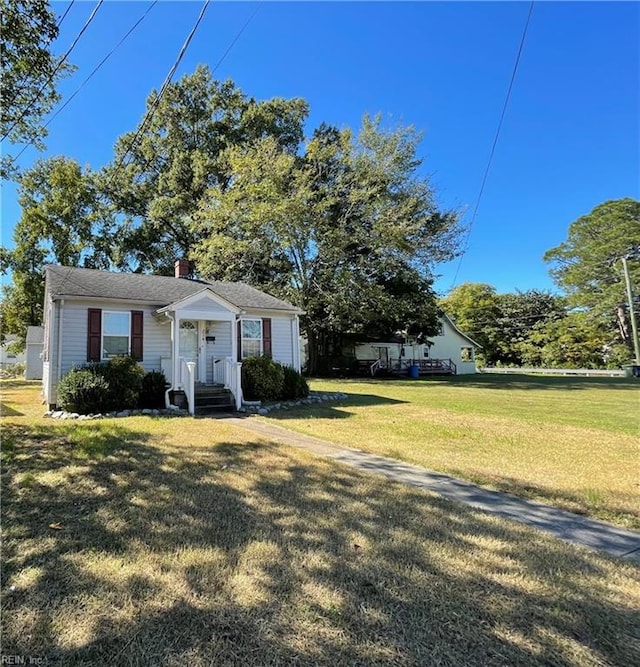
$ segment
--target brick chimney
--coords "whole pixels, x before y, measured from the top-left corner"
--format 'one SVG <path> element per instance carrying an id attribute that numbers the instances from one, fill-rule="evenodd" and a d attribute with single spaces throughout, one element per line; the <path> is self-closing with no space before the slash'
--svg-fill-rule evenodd
<path id="1" fill-rule="evenodd" d="M 190 262 L 185 259 L 177 259 L 174 265 L 175 277 L 180 278 L 189 279 L 190 275 Z"/>

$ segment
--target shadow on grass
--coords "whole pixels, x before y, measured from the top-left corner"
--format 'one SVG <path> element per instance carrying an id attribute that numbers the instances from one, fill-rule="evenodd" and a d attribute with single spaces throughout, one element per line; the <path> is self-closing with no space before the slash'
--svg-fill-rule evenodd
<path id="1" fill-rule="evenodd" d="M 268 414 L 269 418 L 276 420 L 298 419 L 302 416 L 308 416 L 321 417 L 327 419 L 343 419 L 351 417 L 353 413 L 349 412 L 349 408 L 356 407 L 369 407 L 387 405 L 397 405 L 409 403 L 407 401 L 370 394 L 347 394 L 347 399 L 342 399 L 338 402 L 332 402 L 314 403 L 310 405 L 303 405 L 294 407 L 288 410 L 276 410 Z"/>
<path id="2" fill-rule="evenodd" d="M 347 467 L 310 459 L 262 442 L 213 444 L 208 450 L 154 445 L 146 433 L 103 422 L 93 426 L 93 444 L 82 449 L 76 426 L 11 427 L 12 456 L 2 471 L 4 547 L 3 583 L 16 585 L 16 591 L 3 595 L 3 645 L 5 653 L 43 656 L 49 664 L 76 665 L 234 664 L 239 665 L 452 665 L 633 663 L 632 635 L 638 624 L 632 605 L 618 603 L 606 575 L 613 562 L 546 539 L 531 540 L 531 532 L 415 490 L 365 476 Z"/>
<path id="3" fill-rule="evenodd" d="M 410 380 L 401 378 L 385 379 L 379 379 L 357 378 L 340 380 L 346 387 L 350 383 L 369 385 L 378 385 L 390 382 L 399 386 L 434 386 L 441 384 L 448 386 L 453 386 L 457 385 L 482 389 L 523 390 L 543 390 L 547 389 L 562 390 L 605 389 L 619 390 L 638 389 L 640 385 L 639 379 L 622 377 L 591 377 L 569 376 L 556 376 L 478 373 L 477 374 L 450 376 L 433 376 Z"/>
<path id="4" fill-rule="evenodd" d="M 0 401 L 0 417 L 7 417 L 22 416 L 25 414 L 18 411 L 6 404 Z"/>

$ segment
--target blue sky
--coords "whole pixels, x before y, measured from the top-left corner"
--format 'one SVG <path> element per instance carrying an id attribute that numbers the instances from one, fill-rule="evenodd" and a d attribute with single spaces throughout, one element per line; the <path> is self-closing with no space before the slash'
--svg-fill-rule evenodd
<path id="1" fill-rule="evenodd" d="M 303 96 L 310 104 L 309 132 L 322 122 L 357 128 L 363 113 L 382 113 L 386 125 L 412 125 L 425 134 L 420 149 L 423 174 L 430 177 L 441 206 L 464 211 L 463 223 L 470 223 L 494 138 L 529 7 L 529 2 L 264 2 L 212 2 L 175 78 L 192 71 L 199 62 L 215 67 L 258 6 L 257 12 L 215 72 L 216 79 L 232 79 L 246 94 L 259 99 Z M 500 292 L 554 288 L 541 255 L 565 239 L 569 224 L 603 201 L 640 195 L 639 81 L 640 5 L 633 2 L 539 2 L 535 4 L 516 79 L 486 186 L 462 261 L 436 267 L 438 292 L 446 293 L 454 282 L 488 282 Z M 141 24 L 50 126 L 45 156 L 63 154 L 97 169 L 110 160 L 116 137 L 135 128 L 143 116 L 147 94 L 163 82 L 201 8 L 202 2 L 159 2 Z M 65 100 L 144 12 L 151 2 L 105 2 L 69 58 L 79 69 L 59 86 Z M 95 2 L 75 2 L 63 24 L 55 51 L 65 52 L 94 8 Z M 20 214 L 14 185 L 2 184 L 2 243 L 10 246 L 12 229 Z M 21 156 L 20 166 L 27 169 L 39 155 L 32 147 Z M 53 2 L 55 12 L 62 15 L 69 2 Z"/>

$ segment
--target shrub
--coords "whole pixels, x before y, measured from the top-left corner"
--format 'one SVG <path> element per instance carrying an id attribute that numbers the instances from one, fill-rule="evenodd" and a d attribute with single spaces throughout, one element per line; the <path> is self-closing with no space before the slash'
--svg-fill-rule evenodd
<path id="1" fill-rule="evenodd" d="M 136 408 L 142 386 L 142 381 L 145 373 L 143 369 L 133 358 L 126 357 L 115 357 L 105 362 L 84 366 L 97 375 L 104 378 L 108 386 L 108 390 L 105 397 L 103 411 L 109 411 Z"/>
<path id="2" fill-rule="evenodd" d="M 109 391 L 109 387 L 105 378 L 98 375 L 88 368 L 74 368 L 61 378 L 58 384 L 57 393 L 57 402 L 65 410 L 84 414 L 97 413 L 105 411 L 105 400 Z"/>
<path id="3" fill-rule="evenodd" d="M 284 383 L 284 369 L 281 365 L 276 363 L 269 357 L 250 357 L 243 362 L 242 369 L 242 384 L 244 397 L 248 400 L 255 400 L 266 401 L 278 399 L 282 394 Z"/>
<path id="4" fill-rule="evenodd" d="M 139 398 L 139 406 L 142 408 L 163 408 L 165 405 L 165 391 L 166 379 L 163 372 L 155 371 L 150 371 L 142 378 L 142 386 Z"/>
<path id="5" fill-rule="evenodd" d="M 306 398 L 309 394 L 309 387 L 307 381 L 301 374 L 291 367 L 287 366 L 283 366 L 284 375 L 283 390 L 280 397 L 284 400 L 289 400 L 301 398 Z"/>

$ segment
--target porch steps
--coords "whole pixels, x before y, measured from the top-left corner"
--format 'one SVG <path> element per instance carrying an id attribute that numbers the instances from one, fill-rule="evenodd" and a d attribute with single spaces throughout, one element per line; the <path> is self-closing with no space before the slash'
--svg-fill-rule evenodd
<path id="1" fill-rule="evenodd" d="M 210 385 L 196 384 L 195 389 L 195 415 L 204 415 L 222 411 L 235 411 L 235 405 L 232 393 L 222 385 Z"/>

